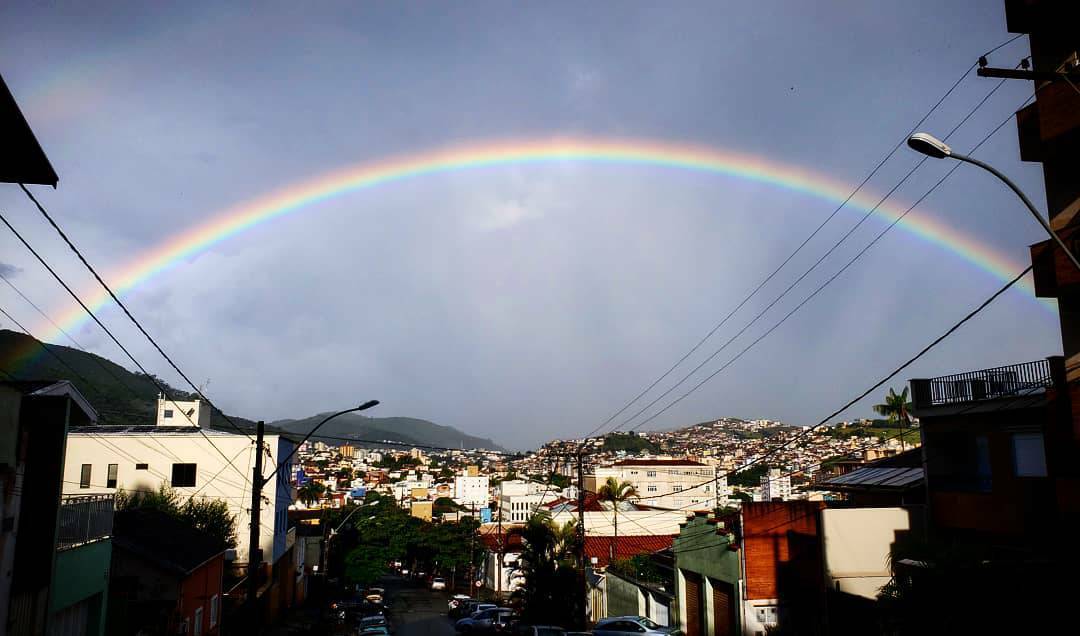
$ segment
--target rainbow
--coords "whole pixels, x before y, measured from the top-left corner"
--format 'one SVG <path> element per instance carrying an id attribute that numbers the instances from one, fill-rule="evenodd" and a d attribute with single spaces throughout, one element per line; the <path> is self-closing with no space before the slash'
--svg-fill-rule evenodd
<path id="1" fill-rule="evenodd" d="M 578 162 L 649 167 L 697 172 L 745 180 L 802 193 L 837 203 L 844 200 L 852 189 L 851 185 L 793 166 L 744 153 L 693 145 L 640 140 L 579 138 L 529 139 L 455 146 L 354 165 L 293 184 L 223 210 L 206 221 L 149 250 L 107 277 L 118 294 L 122 296 L 185 260 L 254 227 L 313 206 L 338 196 L 426 176 L 501 166 Z M 945 225 L 932 216 L 914 210 L 897 224 L 911 235 L 953 253 L 998 280 L 1009 280 L 1023 267 L 1021 263 Z M 57 321 L 62 330 L 73 331 L 89 318 L 76 306 Z M 864 211 L 872 208 L 880 197 L 861 191 L 847 205 Z M 902 214 L 906 207 L 887 202 L 874 212 L 888 223 Z M 110 303 L 107 294 L 98 289 L 84 297 L 94 312 Z M 62 332 L 42 325 L 41 333 L 50 333 L 48 341 L 57 342 Z M 1024 289 L 1033 294 L 1030 281 L 1023 281 Z M 1050 300 L 1044 306 L 1055 307 Z"/>

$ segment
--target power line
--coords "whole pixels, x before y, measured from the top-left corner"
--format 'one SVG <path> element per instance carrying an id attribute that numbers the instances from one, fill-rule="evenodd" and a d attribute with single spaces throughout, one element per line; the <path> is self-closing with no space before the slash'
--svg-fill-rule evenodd
<path id="1" fill-rule="evenodd" d="M 182 412 L 163 386 L 143 366 L 119 340 L 89 308 L 83 301 L 36 250 L 8 220 L 1 212 L 0 221 L 6 226 L 77 303 L 127 356 L 136 366 L 157 388 L 164 397 L 169 400 Z M 227 458 L 218 446 L 199 428 L 199 431 L 215 450 L 223 457 Z M 250 478 L 241 474 L 246 483 L 250 483 Z M 239 469 L 233 466 L 235 470 L 239 473 Z M 185 416 L 190 420 L 185 411 Z"/>
<path id="2" fill-rule="evenodd" d="M 692 355 L 739 311 L 748 302 L 778 274 L 854 197 L 880 170 L 884 165 L 906 142 L 907 138 L 919 128 L 941 105 L 971 73 L 977 66 L 977 62 L 969 66 L 950 87 L 903 137 L 892 148 L 875 166 L 851 192 L 779 265 L 760 282 L 719 322 L 686 353 L 661 375 L 622 407 L 584 437 L 590 437 L 609 424 L 659 384 Z M 984 57 L 1011 43 L 1024 34 L 1019 34 L 1000 44 L 984 54 Z M 971 116 L 970 113 L 961 123 Z"/>
<path id="3" fill-rule="evenodd" d="M 640 422 L 630 430 L 636 430 L 655 419 L 693 393 L 740 358 L 752 348 L 774 331 L 833 282 L 857 261 L 916 207 L 939 187 L 958 169 L 960 164 L 956 164 L 949 170 L 919 198 L 880 232 L 865 246 L 850 259 L 838 270 L 771 327 L 759 336 L 727 362 L 677 398 L 666 405 L 662 409 Z M 977 150 L 1012 119 L 1011 114 L 973 147 L 972 151 Z M 728 345 L 745 330 L 745 328 L 723 345 L 721 350 Z M 765 312 L 761 312 L 747 326 L 751 324 Z M 690 372 L 680 383 L 691 377 Z M 1000 82 L 994 90 L 1000 87 Z"/>
<path id="4" fill-rule="evenodd" d="M 129 319 L 168 363 L 193 390 L 198 397 L 209 405 L 211 409 L 219 412 L 223 418 L 239 432 L 246 435 L 232 419 L 222 410 L 217 408 L 187 376 L 146 330 L 82 254 L 52 217 L 26 186 L 20 182 L 20 187 L 26 195 L 72 251 Z"/>

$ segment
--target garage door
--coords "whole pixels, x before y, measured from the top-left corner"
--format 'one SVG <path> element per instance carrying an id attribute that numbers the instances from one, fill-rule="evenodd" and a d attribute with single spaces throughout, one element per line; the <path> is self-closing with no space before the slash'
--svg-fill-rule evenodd
<path id="1" fill-rule="evenodd" d="M 712 587 L 713 613 L 714 636 L 731 636 L 735 635 L 734 594 L 734 588 L 731 584 L 709 578 Z"/>
<path id="2" fill-rule="evenodd" d="M 703 606 L 702 591 L 702 581 L 699 575 L 683 571 L 686 587 L 685 593 L 686 605 L 686 636 L 705 636 L 702 615 Z"/>

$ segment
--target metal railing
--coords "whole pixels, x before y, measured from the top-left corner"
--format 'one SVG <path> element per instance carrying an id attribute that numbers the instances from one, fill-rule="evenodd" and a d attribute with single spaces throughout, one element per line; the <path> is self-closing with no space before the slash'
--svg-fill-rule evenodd
<path id="1" fill-rule="evenodd" d="M 110 537 L 113 530 L 115 496 L 111 494 L 105 495 L 66 496 L 61 499 L 59 515 L 57 550 L 61 551 Z"/>
<path id="2" fill-rule="evenodd" d="M 1053 384 L 1049 360 L 1035 361 L 951 375 L 925 380 L 912 380 L 913 400 L 916 406 L 933 406 L 985 400 L 1013 396 L 1020 394 L 1028 395 L 1044 391 Z"/>

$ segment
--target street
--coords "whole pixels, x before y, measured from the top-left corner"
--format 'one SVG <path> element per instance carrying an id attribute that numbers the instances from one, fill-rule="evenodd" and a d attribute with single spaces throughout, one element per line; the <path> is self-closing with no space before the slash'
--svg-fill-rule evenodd
<path id="1" fill-rule="evenodd" d="M 391 613 L 394 636 L 453 636 L 455 632 L 453 624 L 447 615 L 447 602 L 449 595 L 445 592 L 434 592 L 421 585 L 393 575 L 383 580 L 392 609 Z"/>

